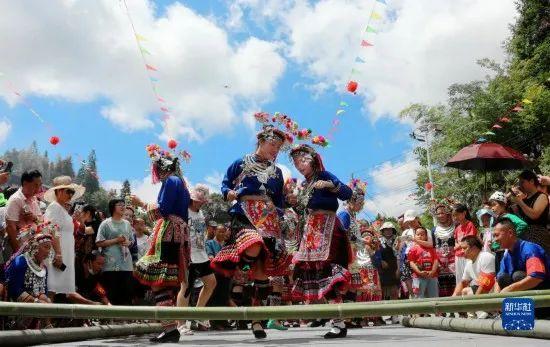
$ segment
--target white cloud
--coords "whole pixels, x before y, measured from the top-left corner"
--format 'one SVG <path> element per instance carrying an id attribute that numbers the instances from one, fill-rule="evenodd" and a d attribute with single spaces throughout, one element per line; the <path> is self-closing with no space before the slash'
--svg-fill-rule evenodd
<path id="1" fill-rule="evenodd" d="M 87 102 L 101 99 L 108 102 L 100 113 L 123 131 L 147 130 L 160 122 L 159 106 L 154 97 L 130 27 L 123 2 L 107 0 L 86 2 L 54 0 L 45 5 L 41 0 L 21 2 L 0 2 L 0 13 L 10 13 L 0 21 L 0 31 L 13 34 L 0 36 L 1 55 L 0 64 L 2 71 L 15 89 L 25 94 L 62 98 L 70 101 Z M 226 132 L 239 121 L 238 114 L 252 104 L 258 105 L 270 99 L 277 82 L 284 72 L 286 63 L 279 53 L 279 45 L 252 37 L 235 46 L 230 43 L 226 32 L 211 19 L 201 16 L 177 1 L 168 6 L 161 17 L 155 18 L 155 4 L 145 0 L 127 1 L 137 32 L 147 38 L 142 45 L 153 54 L 146 57 L 150 64 L 158 68 L 158 93 L 168 101 L 172 116 L 160 138 L 175 137 L 199 140 L 220 132 Z M 0 89 L 1 96 L 12 105 L 17 100 L 9 89 Z"/>
<path id="2" fill-rule="evenodd" d="M 205 177 L 205 179 L 204 179 L 206 183 L 209 187 L 211 193 L 220 193 L 221 185 L 224 175 L 218 171 L 214 171 L 213 173 Z"/>
<path id="3" fill-rule="evenodd" d="M 373 214 L 380 213 L 387 216 L 398 216 L 408 209 L 414 209 L 421 212 L 421 207 L 417 205 L 415 199 L 410 195 L 414 192 L 416 175 L 419 165 L 418 161 L 410 154 L 404 161 L 394 163 L 388 162 L 384 163 L 370 172 L 368 181 L 369 187 L 367 190 L 368 198 L 365 204 L 365 209 Z M 374 192 L 371 192 L 370 186 L 374 186 Z"/>
<path id="4" fill-rule="evenodd" d="M 115 190 L 118 191 L 122 189 L 123 183 L 120 181 L 113 180 L 109 180 L 101 183 L 101 186 L 107 191 Z"/>
<path id="5" fill-rule="evenodd" d="M 0 144 L 3 144 L 6 140 L 11 130 L 12 125 L 11 124 L 10 122 L 6 120 L 2 120 L 1 122 L 0 120 Z"/>
<path id="6" fill-rule="evenodd" d="M 343 93 L 352 67 L 362 70 L 362 74 L 352 77 L 359 82 L 358 95 L 362 96 L 374 119 L 387 115 L 395 117 L 399 111 L 412 102 L 438 103 L 446 100 L 448 85 L 483 78 L 487 73 L 476 65 L 476 59 L 487 57 L 503 62 L 504 58 L 502 43 L 510 35 L 508 25 L 513 22 L 516 11 L 514 1 L 490 0 L 485 1 L 465 0 L 448 1 L 430 0 L 407 1 L 399 0 L 388 2 L 388 7 L 374 1 L 354 0 L 322 0 L 317 2 L 295 1 L 290 9 L 280 13 L 279 20 L 286 33 L 287 55 L 306 68 L 306 76 L 314 79 L 313 90 L 322 91 L 326 83 Z M 377 35 L 362 36 L 374 3 L 377 10 L 385 19 L 381 21 L 372 20 L 370 25 L 380 31 Z M 362 38 L 367 38 L 375 46 L 363 49 L 359 44 Z M 352 64 L 357 55 L 366 60 L 366 64 Z M 259 8 L 256 3 L 249 1 L 250 8 Z M 388 15 L 394 18 L 390 22 Z"/>

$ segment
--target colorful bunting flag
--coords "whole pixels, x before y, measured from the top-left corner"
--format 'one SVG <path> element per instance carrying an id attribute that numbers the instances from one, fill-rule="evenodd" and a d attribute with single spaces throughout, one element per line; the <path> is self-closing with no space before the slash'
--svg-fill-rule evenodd
<path id="1" fill-rule="evenodd" d="M 158 82 L 159 80 L 157 78 L 151 77 L 150 78 L 151 82 Z"/>
<path id="2" fill-rule="evenodd" d="M 387 3 L 386 4 L 385 0 L 378 0 L 376 1 L 386 5 Z"/>
<path id="3" fill-rule="evenodd" d="M 361 73 L 359 72 L 361 71 L 354 68 L 351 69 L 351 74 Z"/>
<path id="4" fill-rule="evenodd" d="M 383 17 L 381 15 L 376 12 L 373 11 L 371 15 L 371 18 L 375 20 L 379 20 Z"/>
<path id="5" fill-rule="evenodd" d="M 145 64 L 147 70 L 156 71 L 158 70 L 154 67 L 148 64 Z"/>
<path id="6" fill-rule="evenodd" d="M 165 103 L 165 100 L 161 97 L 157 97 L 157 99 L 160 103 L 161 102 Z"/>
<path id="7" fill-rule="evenodd" d="M 519 105 L 515 106 L 512 110 L 514 112 L 519 112 L 523 111 L 523 108 Z"/>
<path id="8" fill-rule="evenodd" d="M 333 126 L 338 126 L 340 122 L 340 120 L 338 119 L 334 119 L 333 124 Z"/>
<path id="9" fill-rule="evenodd" d="M 502 127 L 502 126 L 498 124 L 495 124 L 491 127 L 494 129 L 501 129 Z"/>
<path id="10" fill-rule="evenodd" d="M 169 112 L 168 108 L 164 107 L 159 108 L 161 109 L 161 111 L 165 112 Z"/>
<path id="11" fill-rule="evenodd" d="M 346 102 L 342 101 L 340 103 L 341 108 L 342 107 L 347 107 L 348 105 Z"/>
<path id="12" fill-rule="evenodd" d="M 143 54 L 151 55 L 151 53 L 146 49 L 140 46 L 140 49 Z"/>
<path id="13" fill-rule="evenodd" d="M 499 122 L 506 123 L 510 123 L 511 121 L 511 119 L 507 117 L 503 117 L 499 119 Z"/>
<path id="14" fill-rule="evenodd" d="M 495 135 L 495 133 L 491 131 L 488 131 L 484 133 L 484 135 L 488 135 L 493 136 Z"/>
<path id="15" fill-rule="evenodd" d="M 371 26 L 367 26 L 366 31 L 368 33 L 377 33 L 377 31 L 373 28 Z"/>
<path id="16" fill-rule="evenodd" d="M 136 33 L 135 36 L 138 41 L 146 41 L 146 38 Z"/>
<path id="17" fill-rule="evenodd" d="M 336 111 L 336 115 L 339 115 L 345 112 L 343 109 L 340 109 Z"/>
<path id="18" fill-rule="evenodd" d="M 366 61 L 359 57 L 356 57 L 355 62 L 360 63 L 366 63 Z"/>
<path id="19" fill-rule="evenodd" d="M 372 46 L 374 45 L 365 40 L 362 40 L 361 45 L 363 47 L 367 47 Z"/>
<path id="20" fill-rule="evenodd" d="M 530 104 L 534 103 L 530 100 L 526 98 L 521 101 L 525 104 Z"/>

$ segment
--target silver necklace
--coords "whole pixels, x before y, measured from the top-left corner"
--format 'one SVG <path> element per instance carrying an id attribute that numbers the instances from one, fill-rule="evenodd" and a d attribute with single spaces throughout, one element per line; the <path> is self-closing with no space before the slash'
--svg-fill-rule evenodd
<path id="1" fill-rule="evenodd" d="M 243 162 L 243 176 L 253 176 L 257 177 L 258 181 L 263 184 L 266 184 L 270 178 L 276 178 L 277 176 L 276 165 L 271 161 L 263 162 L 259 162 L 254 154 L 249 154 L 244 157 Z"/>

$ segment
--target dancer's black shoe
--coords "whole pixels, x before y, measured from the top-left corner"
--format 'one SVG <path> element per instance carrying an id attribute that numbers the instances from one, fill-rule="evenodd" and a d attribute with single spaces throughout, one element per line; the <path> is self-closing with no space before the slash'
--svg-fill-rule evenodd
<path id="1" fill-rule="evenodd" d="M 260 322 L 254 322 L 251 327 L 252 329 L 252 331 L 256 339 L 263 339 L 267 337 L 267 335 L 264 330 Z"/>
<path id="2" fill-rule="evenodd" d="M 333 327 L 331 330 L 324 335 L 324 338 L 327 339 L 343 338 L 347 336 L 347 328 L 345 328 Z"/>
<path id="3" fill-rule="evenodd" d="M 180 333 L 177 328 L 171 328 L 173 329 L 166 330 L 157 336 L 150 339 L 150 342 L 159 343 L 175 343 L 179 342 L 180 338 Z"/>

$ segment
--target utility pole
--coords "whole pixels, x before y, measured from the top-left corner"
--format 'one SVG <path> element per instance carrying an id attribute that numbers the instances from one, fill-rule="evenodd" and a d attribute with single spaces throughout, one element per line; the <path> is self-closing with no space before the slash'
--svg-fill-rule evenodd
<path id="1" fill-rule="evenodd" d="M 430 148 L 431 142 L 431 133 L 429 128 L 427 125 L 423 125 L 418 128 L 423 134 L 423 136 L 420 136 L 414 133 L 415 132 L 411 133 L 411 137 L 419 142 L 423 142 L 427 145 L 425 147 L 427 155 L 427 168 L 428 172 L 429 182 L 431 186 L 430 193 L 430 197 L 433 201 L 435 199 L 435 195 L 433 179 L 432 171 L 431 158 Z"/>

